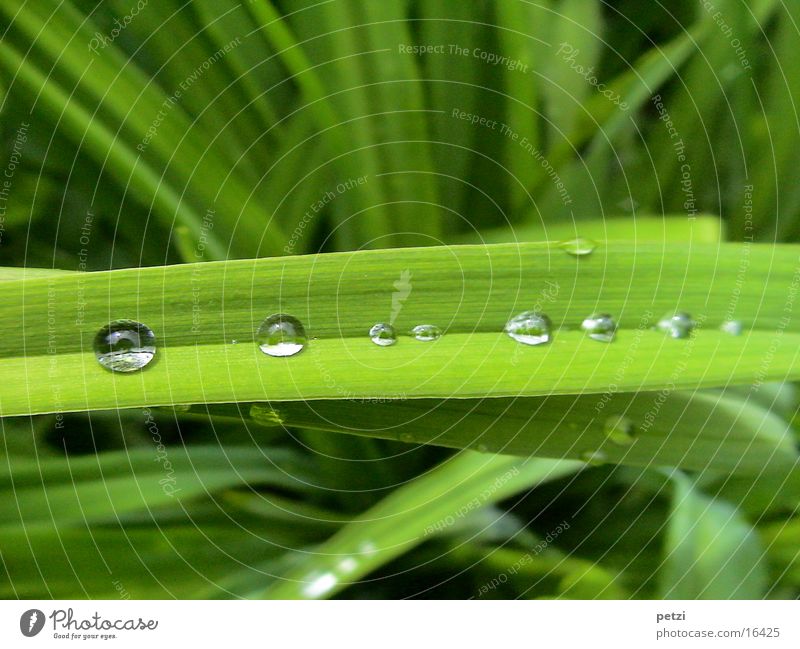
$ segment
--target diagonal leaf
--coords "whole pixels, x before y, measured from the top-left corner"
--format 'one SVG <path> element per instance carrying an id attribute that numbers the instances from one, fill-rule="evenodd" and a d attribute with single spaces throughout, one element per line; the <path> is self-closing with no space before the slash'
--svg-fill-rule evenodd
<path id="1" fill-rule="evenodd" d="M 544 482 L 557 479 L 577 471 L 582 465 L 576 462 L 544 460 L 524 460 L 499 456 L 487 456 L 467 452 L 446 461 L 427 474 L 399 488 L 352 523 L 348 524 L 312 553 L 304 553 L 293 568 L 265 592 L 267 598 L 280 599 L 301 598 L 316 599 L 330 596 L 421 543 L 429 536 L 451 525 L 450 521 Z"/>
<path id="2" fill-rule="evenodd" d="M 734 507 L 722 501 L 712 500 L 695 491 L 690 480 L 677 473 L 674 478 L 673 508 L 670 517 L 665 551 L 666 557 L 661 572 L 661 592 L 665 599 L 728 599 L 735 598 L 756 599 L 764 596 L 767 582 L 763 550 L 754 530 Z"/>

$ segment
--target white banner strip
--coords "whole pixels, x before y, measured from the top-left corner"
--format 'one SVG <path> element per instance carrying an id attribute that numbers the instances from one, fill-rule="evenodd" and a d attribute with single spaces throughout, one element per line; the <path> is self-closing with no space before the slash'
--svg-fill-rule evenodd
<path id="1" fill-rule="evenodd" d="M 0 601 L 0 647 L 86 646 L 98 643 L 115 647 L 177 647 L 196 640 L 206 647 L 215 642 L 226 643 L 224 647 L 257 645 L 268 647 L 345 646 L 356 649 L 456 646 L 460 649 L 517 646 L 561 646 L 565 643 L 589 642 L 595 645 L 638 648 L 652 646 L 799 647 L 800 604 L 796 601 L 670 602 L 640 601 L 339 601 L 322 602 L 184 601 Z"/>

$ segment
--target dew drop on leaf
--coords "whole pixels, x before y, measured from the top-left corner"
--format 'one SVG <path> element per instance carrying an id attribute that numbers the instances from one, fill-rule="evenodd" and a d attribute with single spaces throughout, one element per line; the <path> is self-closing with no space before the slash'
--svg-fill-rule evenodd
<path id="1" fill-rule="evenodd" d="M 546 315 L 533 311 L 527 311 L 511 318 L 506 325 L 504 330 L 507 335 L 518 342 L 528 345 L 541 345 L 549 342 L 551 338 L 552 324 L 550 320 Z"/>
<path id="2" fill-rule="evenodd" d="M 581 326 L 582 330 L 586 332 L 589 338 L 596 341 L 609 343 L 615 339 L 616 331 L 616 323 L 610 315 L 606 314 L 595 314 L 584 320 Z"/>
<path id="3" fill-rule="evenodd" d="M 144 367 L 153 360 L 156 350 L 156 340 L 153 331 L 144 324 L 131 320 L 116 320 L 101 328 L 94 339 L 93 348 L 97 359 L 101 366 L 111 371 L 124 373 L 136 371 Z"/>
<path id="4" fill-rule="evenodd" d="M 257 330 L 256 341 L 260 349 L 264 354 L 275 357 L 285 357 L 294 355 L 302 351 L 307 343 L 307 337 L 302 323 L 295 317 L 285 314 L 274 314 L 267 317 Z"/>
<path id="5" fill-rule="evenodd" d="M 603 451 L 597 450 L 592 451 L 586 451 L 581 453 L 580 457 L 583 461 L 592 466 L 601 466 L 607 463 L 608 459 L 606 455 Z"/>
<path id="6" fill-rule="evenodd" d="M 695 325 L 690 314 L 683 312 L 679 312 L 673 315 L 667 315 L 658 322 L 657 328 L 662 331 L 669 334 L 672 338 L 679 339 L 689 338 Z"/>
<path id="7" fill-rule="evenodd" d="M 266 404 L 253 404 L 250 409 L 249 414 L 250 416 L 255 422 L 268 427 L 279 426 L 284 425 L 284 419 L 279 411 Z"/>
<path id="8" fill-rule="evenodd" d="M 604 424 L 604 431 L 608 439 L 612 442 L 619 445 L 631 445 L 635 439 L 635 426 L 632 420 L 627 417 L 620 415 L 612 415 L 607 418 Z"/>
<path id="9" fill-rule="evenodd" d="M 730 335 L 735 336 L 740 336 L 743 331 L 743 323 L 739 320 L 728 320 L 721 325 L 721 331 Z"/>
<path id="10" fill-rule="evenodd" d="M 574 239 L 561 242 L 558 246 L 569 254 L 577 257 L 588 256 L 598 247 L 596 242 L 586 238 L 579 237 Z"/>
<path id="11" fill-rule="evenodd" d="M 416 325 L 412 330 L 412 334 L 416 340 L 426 342 L 434 341 L 441 337 L 442 333 L 440 328 L 435 325 L 427 324 Z"/>
<path id="12" fill-rule="evenodd" d="M 389 346 L 395 344 L 397 341 L 395 330 L 392 325 L 385 323 L 377 323 L 369 330 L 369 336 L 372 342 L 380 346 Z"/>

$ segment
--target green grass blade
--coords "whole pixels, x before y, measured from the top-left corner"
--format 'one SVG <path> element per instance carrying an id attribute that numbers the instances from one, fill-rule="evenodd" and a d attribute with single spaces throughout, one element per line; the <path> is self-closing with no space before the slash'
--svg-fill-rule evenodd
<path id="1" fill-rule="evenodd" d="M 754 529 L 746 522 L 735 508 L 726 503 L 710 499 L 695 491 L 690 480 L 677 473 L 674 477 L 673 508 L 670 517 L 665 552 L 665 562 L 661 570 L 661 595 L 668 599 L 760 599 L 766 592 L 767 577 L 763 549 Z"/>
<path id="2" fill-rule="evenodd" d="M 398 489 L 309 554 L 302 555 L 295 566 L 265 592 L 267 598 L 281 599 L 330 597 L 348 584 L 361 579 L 380 566 L 409 551 L 454 520 L 469 513 L 542 483 L 571 474 L 581 467 L 581 463 L 533 460 L 465 453 L 448 460 L 434 470 Z"/>
<path id="3" fill-rule="evenodd" d="M 643 215 L 620 217 L 610 217 L 602 220 L 560 221 L 544 223 L 526 223 L 519 226 L 493 229 L 470 233 L 459 238 L 459 243 L 505 243 L 547 240 L 571 240 L 579 237 L 602 241 L 662 242 L 670 242 L 713 243 L 724 239 L 723 223 L 718 217 L 710 215 L 700 215 L 691 221 L 683 214 L 660 217 Z"/>
<path id="4" fill-rule="evenodd" d="M 714 394 L 665 391 L 661 393 L 614 394 L 507 399 L 454 399 L 443 401 L 421 399 L 373 403 L 368 400 L 351 400 L 277 403 L 270 406 L 255 404 L 250 412 L 255 421 L 274 425 L 276 420 L 288 427 L 302 427 L 395 440 L 407 443 L 437 445 L 454 448 L 470 448 L 511 455 L 580 459 L 592 458 L 617 464 L 673 466 L 696 470 L 716 469 L 732 474 L 756 474 L 796 465 L 798 456 L 784 420 L 762 409 Z M 627 432 L 612 424 L 620 421 L 631 426 Z"/>
<path id="5" fill-rule="evenodd" d="M 92 521 L 112 521 L 129 512 L 168 506 L 179 507 L 196 498 L 218 490 L 243 484 L 261 484 L 290 489 L 302 488 L 301 483 L 289 479 L 285 471 L 291 458 L 283 457 L 285 466 L 279 471 L 261 454 L 250 449 L 232 448 L 194 447 L 189 450 L 171 447 L 159 450 L 153 449 L 110 453 L 71 459 L 49 458 L 34 462 L 10 457 L 5 466 L 0 466 L 0 488 L 7 492 L 0 505 L 0 530 L 46 524 L 60 527 L 71 524 L 83 525 Z"/>
<path id="6" fill-rule="evenodd" d="M 39 92 L 39 99 L 47 110 L 59 115 L 60 123 L 72 132 L 81 134 L 83 146 L 97 158 L 106 162 L 108 171 L 116 177 L 117 182 L 150 198 L 155 210 L 167 225 L 172 225 L 174 220 L 188 228 L 196 238 L 201 236 L 202 215 L 180 198 L 177 192 L 150 166 L 139 158 L 132 148 L 117 138 L 111 130 L 95 119 L 89 111 L 79 104 L 71 100 L 68 93 L 52 80 L 47 81 L 44 73 L 5 42 L 0 42 L 0 63 L 32 92 Z M 205 232 L 208 257 L 215 259 L 226 258 L 226 250 L 213 232 Z"/>
<path id="7" fill-rule="evenodd" d="M 5 415 L 184 403 L 374 397 L 389 398 L 524 396 L 605 392 L 613 385 L 620 391 L 708 387 L 798 378 L 800 361 L 792 351 L 800 347 L 800 324 L 791 315 L 798 282 L 798 247 L 607 243 L 585 257 L 573 257 L 555 243 L 373 251 L 281 259 L 265 259 L 78 274 L 0 283 L 0 321 L 5 335 L 0 342 L 0 372 L 25 379 L 0 385 L 0 414 Z M 156 362 L 138 374 L 120 375 L 105 371 L 95 361 L 91 344 L 99 327 L 116 318 L 134 318 L 152 327 L 160 343 Z M 252 340 L 264 316 L 285 311 L 301 319 L 312 339 L 306 350 L 291 358 L 275 359 L 262 354 Z M 539 303 L 556 327 L 552 344 L 534 347 L 518 344 L 502 332 L 508 318 Z M 371 343 L 366 333 L 375 322 L 391 320 L 396 282 L 410 276 L 411 291 L 395 314 L 395 326 L 402 335 L 398 344 L 384 349 Z M 584 317 L 599 310 L 615 315 L 620 328 L 613 345 L 589 340 L 578 328 Z M 686 310 L 701 324 L 690 339 L 676 340 L 651 328 L 664 313 Z M 406 334 L 414 325 L 429 321 L 447 332 L 435 343 L 419 343 Z M 744 321 L 744 335 L 733 336 L 718 329 L 732 315 Z"/>

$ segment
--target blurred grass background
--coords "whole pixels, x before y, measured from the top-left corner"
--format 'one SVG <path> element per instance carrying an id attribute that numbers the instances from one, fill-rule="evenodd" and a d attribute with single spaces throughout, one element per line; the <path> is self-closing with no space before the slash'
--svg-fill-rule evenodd
<path id="1" fill-rule="evenodd" d="M 773 0 L 652 3 L 590 0 L 284 1 L 4 1 L 0 10 L 1 181 L 0 265 L 89 270 L 368 248 L 567 238 L 572 234 L 640 240 L 690 239 L 716 215 L 729 241 L 797 242 L 800 215 L 798 95 L 800 91 L 800 5 Z M 746 477 L 602 466 L 550 475 L 542 467 L 464 516 L 452 502 L 454 522 L 427 536 L 424 516 L 406 522 L 423 536 L 397 555 L 366 563 L 369 547 L 384 531 L 347 524 L 372 508 L 401 508 L 422 493 L 432 502 L 476 467 L 451 463 L 444 449 L 268 426 L 197 411 L 151 410 L 4 419 L 0 464 L 0 594 L 6 597 L 175 597 L 338 596 L 347 597 L 798 597 L 800 580 L 797 473 Z M 336 572 L 323 561 L 302 567 L 308 552 L 339 531 L 339 553 L 368 564 L 364 579 L 284 588 L 275 575 Z M 760 407 L 781 418 L 793 436 L 798 401 L 794 385 L 762 389 Z M 163 498 L 171 470 L 185 487 L 179 498 Z M 483 476 L 489 485 L 512 469 L 501 461 Z"/>

